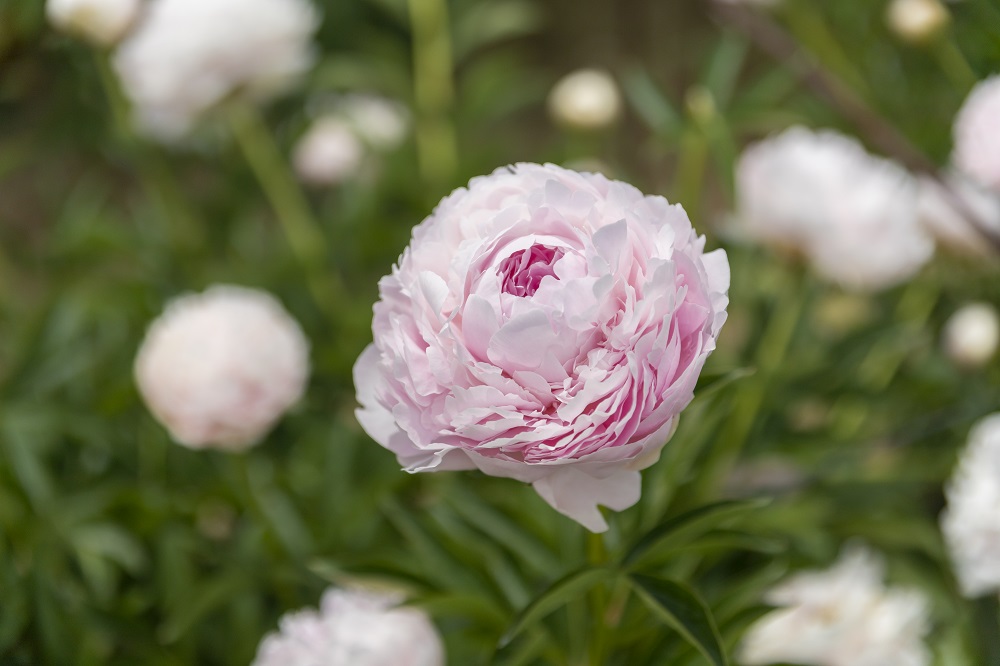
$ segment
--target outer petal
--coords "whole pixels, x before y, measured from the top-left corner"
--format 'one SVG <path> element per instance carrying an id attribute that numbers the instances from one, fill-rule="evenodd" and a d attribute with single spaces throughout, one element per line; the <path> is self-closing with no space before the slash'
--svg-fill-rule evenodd
<path id="1" fill-rule="evenodd" d="M 533 487 L 553 508 L 581 524 L 592 532 L 597 533 L 607 531 L 608 525 L 597 507 L 601 505 L 617 511 L 621 511 L 634 505 L 639 500 L 641 492 L 641 476 L 639 472 L 623 468 L 610 476 L 598 479 L 571 467 L 565 466 L 552 474 L 534 482 Z"/>

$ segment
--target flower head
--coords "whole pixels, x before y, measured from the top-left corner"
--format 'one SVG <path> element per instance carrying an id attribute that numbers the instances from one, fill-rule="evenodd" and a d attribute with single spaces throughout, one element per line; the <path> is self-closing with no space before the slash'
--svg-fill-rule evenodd
<path id="1" fill-rule="evenodd" d="M 745 637 L 740 649 L 740 661 L 748 666 L 787 662 L 812 666 L 922 666 L 930 664 L 931 656 L 922 639 L 928 630 L 928 601 L 916 591 L 887 587 L 883 583 L 883 562 L 869 550 L 856 546 L 845 551 L 829 570 L 798 573 L 769 592 L 765 601 L 784 608 L 771 612 L 752 626 Z"/>
<path id="2" fill-rule="evenodd" d="M 934 241 L 919 224 L 916 209 L 916 181 L 896 163 L 869 155 L 857 141 L 831 131 L 815 132 L 796 126 L 781 134 L 753 145 L 742 154 L 737 167 L 738 218 L 746 235 L 761 242 L 795 251 L 805 256 L 820 275 L 843 286 L 859 290 L 875 290 L 889 287 L 910 278 L 933 256 Z"/>
<path id="3" fill-rule="evenodd" d="M 136 20 L 141 8 L 141 0 L 47 0 L 46 11 L 49 20 L 57 29 L 78 35 L 99 46 L 111 46 L 120 40 Z"/>
<path id="4" fill-rule="evenodd" d="M 962 591 L 969 598 L 1000 591 L 1000 413 L 984 418 L 971 430 L 966 448 L 961 455 L 951 481 L 946 488 L 947 505 L 941 516 L 941 526 Z"/>
<path id="5" fill-rule="evenodd" d="M 1000 75 L 995 75 L 980 82 L 967 97 L 955 120 L 953 128 L 953 139 L 954 143 L 952 162 L 958 169 L 987 188 L 1000 192 Z"/>
<path id="6" fill-rule="evenodd" d="M 135 361 L 135 374 L 140 392 L 149 408 L 177 442 L 192 448 L 214 447 L 233 450 L 243 449 L 257 442 L 289 407 L 299 400 L 308 376 L 308 342 L 297 324 L 273 297 L 263 292 L 235 286 L 217 285 L 200 294 L 183 295 L 170 303 L 164 313 L 150 327 Z"/>
<path id="7" fill-rule="evenodd" d="M 357 417 L 371 436 L 394 453 L 410 472 L 477 468 L 488 474 L 528 481 L 551 506 L 597 532 L 607 527 L 596 505 L 622 510 L 639 500 L 640 470 L 653 463 L 675 427 L 678 414 L 692 400 L 695 383 L 726 318 L 729 267 L 724 251 L 704 252 L 705 239 L 696 235 L 682 207 L 600 175 L 576 173 L 553 165 L 518 164 L 475 179 L 442 201 L 432 215 L 414 229 L 412 241 L 391 273 L 379 282 L 381 298 L 374 308 L 374 340 L 357 361 L 354 372 L 361 407 Z"/>
<path id="8" fill-rule="evenodd" d="M 948 356 L 959 365 L 974 367 L 985 365 L 994 357 L 1000 344 L 1000 318 L 995 307 L 988 303 L 972 303 L 962 307 L 949 318 L 943 333 L 943 345 Z"/>
<path id="9" fill-rule="evenodd" d="M 202 114 L 235 93 L 255 98 L 267 97 L 285 88 L 313 63 L 310 39 L 317 23 L 316 12 L 307 0 L 151 0 L 143 21 L 118 49 L 114 63 L 125 90 L 135 107 L 140 128 L 161 139 L 175 139 L 187 133 Z"/>
<path id="10" fill-rule="evenodd" d="M 620 112 L 621 102 L 617 86 L 611 75 L 602 70 L 582 69 L 571 73 L 559 80 L 553 88 L 548 99 L 549 112 L 555 121 L 569 128 L 581 130 L 598 130 L 611 125 L 617 118 Z"/>
<path id="11" fill-rule="evenodd" d="M 303 181 L 318 185 L 334 185 L 355 176 L 361 167 L 365 157 L 365 147 L 351 126 L 339 118 L 328 115 L 315 121 L 296 145 L 293 156 L 293 164 L 296 172 Z"/>
<path id="12" fill-rule="evenodd" d="M 908 42 L 917 43 L 927 42 L 940 35 L 949 22 L 951 17 L 948 11 L 939 0 L 893 0 L 888 7 L 886 17 L 889 28 L 901 39 Z"/>
<path id="13" fill-rule="evenodd" d="M 304 610 L 288 614 L 281 618 L 278 632 L 265 637 L 251 666 L 445 666 L 444 651 L 439 635 L 426 614 L 416 608 L 400 607 L 401 598 L 395 595 L 358 590 L 330 589 L 324 594 L 318 611 Z"/>

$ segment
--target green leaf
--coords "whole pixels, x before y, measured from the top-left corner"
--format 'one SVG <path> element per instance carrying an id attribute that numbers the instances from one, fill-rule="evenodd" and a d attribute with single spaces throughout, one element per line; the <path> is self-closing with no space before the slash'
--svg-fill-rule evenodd
<path id="1" fill-rule="evenodd" d="M 460 17 L 455 26 L 453 46 L 455 61 L 460 62 L 470 55 L 475 50 L 508 40 L 532 34 L 540 28 L 543 22 L 542 13 L 534 4 L 525 0 L 494 0 L 493 2 L 474 5 Z"/>
<path id="2" fill-rule="evenodd" d="M 627 567 L 636 564 L 642 557 L 668 539 L 678 542 L 698 531 L 705 531 L 723 521 L 745 512 L 765 506 L 770 500 L 726 500 L 702 506 L 669 519 L 655 527 L 637 540 L 635 544 L 628 550 L 621 563 Z"/>
<path id="3" fill-rule="evenodd" d="M 622 84 L 625 95 L 636 112 L 654 132 L 662 136 L 674 136 L 680 133 L 683 126 L 683 121 L 680 114 L 666 97 L 659 89 L 656 84 L 644 69 L 636 68 L 626 73 L 622 78 Z"/>
<path id="4" fill-rule="evenodd" d="M 695 390 L 695 394 L 697 398 L 702 399 L 713 395 L 732 384 L 742 379 L 752 376 L 756 373 L 756 368 L 752 367 L 744 367 L 724 372 L 712 373 L 702 373 Z"/>
<path id="5" fill-rule="evenodd" d="M 598 584 L 611 580 L 618 575 L 616 571 L 605 567 L 586 567 L 569 573 L 553 583 L 519 612 L 498 642 L 499 649 L 506 646 L 527 626 L 545 617 L 571 600 L 578 598 Z"/>
<path id="6" fill-rule="evenodd" d="M 695 591 L 676 581 L 635 574 L 630 574 L 628 578 L 638 595 L 656 616 L 679 633 L 691 644 L 695 647 L 715 666 L 725 666 L 729 663 L 724 650 L 721 638 L 710 610 Z"/>

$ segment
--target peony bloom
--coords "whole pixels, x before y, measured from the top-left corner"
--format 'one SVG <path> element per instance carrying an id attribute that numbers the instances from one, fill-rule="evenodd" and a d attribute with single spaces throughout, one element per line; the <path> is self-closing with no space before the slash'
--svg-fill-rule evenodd
<path id="1" fill-rule="evenodd" d="M 287 409 L 301 398 L 308 375 L 308 343 L 298 325 L 272 296 L 260 291 L 234 286 L 217 285 L 200 294 L 185 295 L 171 302 L 164 313 L 150 326 L 134 364 L 138 388 L 150 410 L 178 443 L 193 448 L 214 447 L 231 450 L 243 449 L 259 441 Z"/>
<path id="2" fill-rule="evenodd" d="M 567 75 L 558 81 L 549 95 L 548 104 L 550 115 L 558 123 L 572 129 L 583 130 L 599 130 L 611 125 L 618 117 L 621 107 L 621 100 L 617 85 L 611 75 L 601 70 L 581 69 Z"/>
<path id="3" fill-rule="evenodd" d="M 940 244 L 957 253 L 976 256 L 990 255 L 994 250 L 992 244 L 982 235 L 984 230 L 1000 239 L 1000 192 L 996 193 L 982 187 L 957 173 L 951 173 L 946 176 L 944 185 L 930 178 L 921 178 L 918 200 L 918 211 L 921 222 L 935 237 Z M 974 222 L 969 220 L 974 215 Z"/>
<path id="4" fill-rule="evenodd" d="M 404 140 L 409 130 L 410 118 L 408 111 L 402 104 L 376 95 L 355 93 L 345 96 L 337 101 L 333 110 L 351 126 L 360 138 L 373 148 L 385 151 L 397 148 Z"/>
<path id="5" fill-rule="evenodd" d="M 518 164 L 477 179 L 443 200 L 431 216 L 415 228 L 412 241 L 391 273 L 380 281 L 381 300 L 374 306 L 373 341 L 354 365 L 361 424 L 376 441 L 394 452 L 408 472 L 478 468 L 486 474 L 529 482 L 551 506 L 595 532 L 608 528 L 596 505 L 622 510 L 639 501 L 640 470 L 654 463 L 675 427 L 678 413 L 692 400 L 695 383 L 726 318 L 729 265 L 723 250 L 707 253 L 682 208 L 600 175 L 578 173 L 552 165 Z"/>
<path id="6" fill-rule="evenodd" d="M 424 611 L 410 607 L 398 607 L 402 599 L 395 595 L 358 590 L 330 589 L 323 595 L 319 611 L 305 610 L 287 614 L 280 619 L 279 632 L 265 637 L 251 666 L 445 666 L 444 649 L 438 633 Z"/>
<path id="7" fill-rule="evenodd" d="M 738 161 L 736 177 L 739 220 L 745 234 L 757 241 L 803 254 L 821 276 L 847 287 L 861 291 L 888 288 L 913 276 L 933 256 L 934 242 L 919 224 L 916 206 L 917 185 L 913 178 L 896 163 L 869 155 L 857 141 L 832 131 L 815 132 L 801 127 L 795 127 L 749 147 Z"/>
<path id="8" fill-rule="evenodd" d="M 140 128 L 153 136 L 167 140 L 176 139 L 188 132 L 201 115 L 235 93 L 254 98 L 267 97 L 285 88 L 312 64 L 310 38 L 317 24 L 317 14 L 307 0 L 151 0 L 144 20 L 120 47 L 113 60 L 126 92 L 135 107 Z"/>
<path id="9" fill-rule="evenodd" d="M 958 169 L 987 188 L 1000 192 L 1000 75 L 995 75 L 979 83 L 967 97 L 956 118 L 953 129 L 953 139 L 954 143 L 952 162 Z"/>
<path id="10" fill-rule="evenodd" d="M 106 47 L 117 43 L 125 34 L 136 20 L 141 8 L 141 0 L 47 0 L 46 11 L 49 20 L 53 26 L 62 31 L 78 35 L 96 45 Z"/>
<path id="11" fill-rule="evenodd" d="M 957 364 L 969 367 L 983 366 L 993 358 L 1000 344 L 1000 318 L 995 307 L 987 303 L 972 303 L 962 307 L 949 318 L 944 330 L 943 343 L 946 354 Z"/>
<path id="12" fill-rule="evenodd" d="M 880 558 L 866 549 L 856 546 L 846 550 L 830 570 L 798 573 L 772 590 L 765 599 L 768 603 L 784 607 L 768 614 L 754 624 L 744 638 L 740 651 L 740 663 L 753 666 L 784 662 L 813 666 L 923 666 L 931 664 L 931 654 L 922 640 L 929 629 L 927 599 L 917 591 L 887 587 L 883 583 L 883 564 Z"/>
<path id="13" fill-rule="evenodd" d="M 941 516 L 941 526 L 961 589 L 967 597 L 976 597 L 1000 590 L 1000 412 L 987 417 L 976 424 L 971 431 L 966 449 L 961 455 L 950 482 L 946 487 L 947 505 Z"/>
<path id="14" fill-rule="evenodd" d="M 296 145 L 292 159 L 295 170 L 300 179 L 311 184 L 322 185 L 333 185 L 352 178 L 360 170 L 365 157 L 365 146 L 350 126 L 339 118 L 327 116 L 316 120 Z"/>
<path id="15" fill-rule="evenodd" d="M 949 12 L 939 0 L 893 0 L 888 7 L 886 17 L 889 28 L 902 40 L 917 44 L 926 42 L 940 35 L 951 19 Z"/>

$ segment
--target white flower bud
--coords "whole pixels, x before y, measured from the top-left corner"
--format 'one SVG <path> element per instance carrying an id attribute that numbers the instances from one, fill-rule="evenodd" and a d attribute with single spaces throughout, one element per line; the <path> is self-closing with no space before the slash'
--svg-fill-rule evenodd
<path id="1" fill-rule="evenodd" d="M 947 10 L 939 0 L 893 0 L 887 9 L 886 20 L 889 27 L 901 40 L 913 43 L 924 43 L 938 36 L 950 21 L 950 15 Z"/>
<path id="2" fill-rule="evenodd" d="M 962 307 L 951 316 L 945 326 L 943 333 L 943 343 L 946 354 L 957 364 L 968 367 L 977 367 L 986 364 L 995 354 L 1000 343 L 1000 317 L 994 307 L 987 303 L 972 303 Z"/>
<path id="3" fill-rule="evenodd" d="M 141 6 L 141 0 L 47 0 L 46 13 L 51 24 L 59 30 L 76 35 L 96 45 L 104 47 L 112 46 L 123 37 L 135 21 Z"/>
<path id="4" fill-rule="evenodd" d="M 316 121 L 296 144 L 292 160 L 296 173 L 305 182 L 317 185 L 334 185 L 353 177 L 360 169 L 365 156 L 365 146 L 349 124 L 336 117 L 324 117 Z"/>
<path id="5" fill-rule="evenodd" d="M 265 637 L 251 666 L 421 666 L 445 666 L 444 648 L 438 633 L 425 613 L 417 608 L 398 606 L 402 599 L 399 595 L 370 591 L 330 589 L 324 594 L 318 611 L 306 610 L 290 613 L 280 619 L 280 631 Z"/>
<path id="6" fill-rule="evenodd" d="M 569 128 L 580 130 L 595 130 L 602 129 L 612 124 L 620 114 L 621 102 L 620 95 L 614 79 L 606 71 L 587 69 L 582 69 L 569 74 L 556 83 L 548 98 L 549 113 L 556 122 Z"/>
<path id="7" fill-rule="evenodd" d="M 994 75 L 978 83 L 968 95 L 954 121 L 953 130 L 954 149 L 952 155 L 952 162 L 957 169 L 983 186 L 1000 193 L 1000 100 L 1000 75 Z"/>
<path id="8" fill-rule="evenodd" d="M 401 104 L 379 96 L 367 94 L 352 94 L 344 97 L 335 107 L 340 116 L 351 125 L 357 134 L 372 147 L 378 150 L 388 151 L 398 147 L 404 139 L 409 129 L 410 118 L 407 109 Z"/>
<path id="9" fill-rule="evenodd" d="M 135 375 L 140 393 L 153 414 L 179 443 L 192 448 L 212 447 L 231 450 L 247 449 L 265 435 L 281 415 L 302 396 L 308 374 L 308 342 L 298 325 L 272 296 L 259 290 L 217 284 L 201 294 L 189 294 L 172 301 L 161 316 L 150 326 L 135 361 Z"/>

